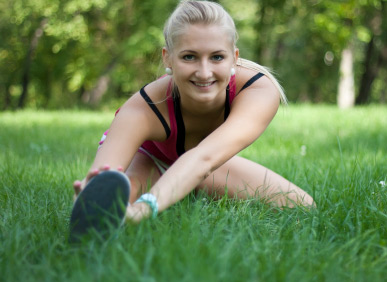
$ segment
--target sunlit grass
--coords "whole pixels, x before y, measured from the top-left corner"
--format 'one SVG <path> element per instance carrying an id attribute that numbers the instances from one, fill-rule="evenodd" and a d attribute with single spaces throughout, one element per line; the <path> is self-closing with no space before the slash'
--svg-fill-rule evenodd
<path id="1" fill-rule="evenodd" d="M 277 210 L 256 201 L 239 202 L 225 198 L 215 202 L 201 195 L 189 197 L 161 214 L 156 220 L 147 220 L 136 226 L 125 226 L 115 240 L 102 245 L 93 243 L 80 247 L 68 246 L 66 242 L 69 216 L 72 204 L 72 182 L 84 175 L 93 159 L 100 136 L 109 125 L 115 113 L 73 111 L 51 112 L 26 111 L 0 114 L 0 272 L 3 281 L 210 281 L 383 281 L 387 273 L 387 188 L 380 183 L 387 180 L 387 108 L 375 106 L 342 111 L 330 106 L 292 106 L 286 110 L 281 109 L 272 124 L 259 140 L 241 154 L 280 173 L 314 196 L 318 207 L 313 210 L 293 209 Z"/>

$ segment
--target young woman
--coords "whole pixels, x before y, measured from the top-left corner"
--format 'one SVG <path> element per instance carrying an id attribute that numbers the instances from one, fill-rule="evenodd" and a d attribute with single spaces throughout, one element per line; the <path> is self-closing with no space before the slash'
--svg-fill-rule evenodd
<path id="1" fill-rule="evenodd" d="M 131 203 L 119 211 L 119 216 L 129 221 L 136 222 L 162 211 L 183 198 L 194 189 L 203 190 L 212 196 L 219 197 L 227 193 L 232 197 L 244 199 L 254 197 L 279 206 L 314 205 L 313 199 L 306 192 L 274 172 L 237 154 L 256 140 L 265 130 L 275 115 L 281 100 L 286 103 L 286 99 L 281 87 L 272 75 L 262 66 L 239 58 L 239 51 L 236 46 L 237 34 L 233 20 L 219 4 L 206 1 L 182 1 L 166 23 L 164 30 L 166 46 L 161 50 L 167 75 L 146 85 L 123 105 L 117 114 L 97 153 L 95 160 L 85 179 L 74 183 L 75 194 L 79 197 L 74 206 L 71 223 L 80 222 L 79 229 L 73 229 L 73 233 L 81 233 L 97 224 L 84 219 L 89 216 L 104 217 L 104 209 L 117 203 L 115 196 L 119 192 L 123 201 Z M 89 207 L 82 211 L 81 206 Z"/>

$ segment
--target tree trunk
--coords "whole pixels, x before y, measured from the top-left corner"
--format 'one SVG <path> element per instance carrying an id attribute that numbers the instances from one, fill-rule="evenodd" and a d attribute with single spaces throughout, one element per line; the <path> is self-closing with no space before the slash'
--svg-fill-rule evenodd
<path id="1" fill-rule="evenodd" d="M 387 92 L 384 88 L 381 93 L 380 103 L 383 104 L 387 103 L 386 102 Z"/>
<path id="2" fill-rule="evenodd" d="M 9 84 L 8 86 L 7 82 L 4 86 L 5 97 L 4 101 L 3 110 L 7 110 L 10 107 L 11 103 L 11 99 L 10 88 L 9 90 L 10 86 Z"/>
<path id="3" fill-rule="evenodd" d="M 99 77 L 97 82 L 93 89 L 90 91 L 85 92 L 84 96 L 83 97 L 83 101 L 92 106 L 97 106 L 106 92 L 108 88 L 108 86 L 110 82 L 110 78 L 108 74 L 104 74 Z"/>
<path id="4" fill-rule="evenodd" d="M 350 43 L 348 47 L 343 50 L 341 55 L 340 72 L 340 78 L 338 90 L 338 95 L 337 100 L 339 108 L 343 109 L 350 108 L 354 106 L 355 99 L 354 86 L 353 60 L 353 48 Z"/>
<path id="5" fill-rule="evenodd" d="M 373 35 L 367 47 L 360 87 L 358 95 L 356 99 L 356 104 L 365 104 L 369 102 L 371 97 L 371 91 L 373 82 L 378 75 L 380 70 L 383 66 L 387 60 L 387 52 L 386 33 L 385 28 L 386 24 L 386 20 L 383 16 L 385 13 L 385 2 L 381 3 L 382 8 L 380 13 L 376 14 L 371 22 L 375 23 L 372 26 Z M 374 43 L 379 40 L 379 44 Z"/>
<path id="6" fill-rule="evenodd" d="M 18 106 L 16 107 L 21 108 L 23 108 L 28 95 L 28 89 L 30 77 L 30 66 L 32 59 L 34 53 L 37 47 L 39 40 L 43 34 L 45 25 L 46 25 L 48 20 L 45 17 L 40 23 L 38 28 L 35 31 L 33 36 L 26 56 L 23 73 L 22 76 L 22 93 L 19 99 Z"/>
<path id="7" fill-rule="evenodd" d="M 366 56 L 364 64 L 364 69 L 359 90 L 359 93 L 356 99 L 356 104 L 365 104 L 369 102 L 371 95 L 371 90 L 372 84 L 375 78 L 376 78 L 383 63 L 383 57 L 378 50 L 374 50 L 375 48 L 374 42 L 374 38 L 372 38 L 368 45 L 367 50 Z M 375 63 L 375 57 L 377 58 Z"/>
<path id="8" fill-rule="evenodd" d="M 82 95 L 82 101 L 87 104 L 89 104 L 94 107 L 98 105 L 100 102 L 103 96 L 106 92 L 108 88 L 110 81 L 110 73 L 113 69 L 117 62 L 118 58 L 118 56 L 114 58 L 113 58 L 106 67 L 103 72 L 98 79 L 96 84 L 95 84 L 94 88 L 89 91 L 84 92 Z"/>
<path id="9" fill-rule="evenodd" d="M 255 50 L 256 58 L 253 59 L 261 64 L 266 63 L 263 61 L 264 55 L 263 57 L 265 43 L 264 40 L 265 25 L 266 9 L 267 4 L 266 1 L 260 1 L 260 8 L 257 12 L 257 17 L 261 18 L 260 19 L 259 22 L 256 23 L 255 28 L 255 32 L 258 36 Z"/>

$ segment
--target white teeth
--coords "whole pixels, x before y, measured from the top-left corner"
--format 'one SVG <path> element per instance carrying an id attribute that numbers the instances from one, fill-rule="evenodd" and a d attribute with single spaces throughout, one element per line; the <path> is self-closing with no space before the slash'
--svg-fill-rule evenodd
<path id="1" fill-rule="evenodd" d="M 212 83 L 213 82 L 203 83 L 194 82 L 195 85 L 202 87 L 210 86 Z"/>

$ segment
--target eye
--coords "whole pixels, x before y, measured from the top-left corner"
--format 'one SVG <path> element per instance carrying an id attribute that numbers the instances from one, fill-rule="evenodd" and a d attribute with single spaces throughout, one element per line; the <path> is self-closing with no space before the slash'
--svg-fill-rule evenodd
<path id="1" fill-rule="evenodd" d="M 224 56 L 220 55 L 214 55 L 213 58 L 214 61 L 222 61 L 224 58 Z"/>
<path id="2" fill-rule="evenodd" d="M 195 59 L 195 56 L 193 55 L 185 55 L 184 54 L 183 59 L 187 61 L 191 61 Z"/>

